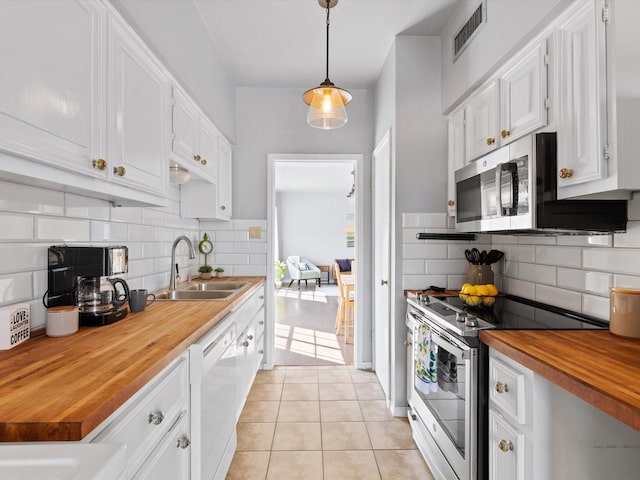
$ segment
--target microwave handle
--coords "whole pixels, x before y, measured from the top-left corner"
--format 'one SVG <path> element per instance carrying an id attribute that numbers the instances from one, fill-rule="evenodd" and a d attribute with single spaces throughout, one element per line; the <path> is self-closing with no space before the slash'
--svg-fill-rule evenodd
<path id="1" fill-rule="evenodd" d="M 509 216 L 517 214 L 517 206 L 518 202 L 517 193 L 518 180 L 517 165 L 514 163 L 510 162 L 508 163 L 498 164 L 496 167 L 496 208 L 498 216 Z M 509 171 L 511 175 L 512 203 L 509 208 L 504 210 L 509 213 L 503 213 L 501 180 L 503 171 Z"/>

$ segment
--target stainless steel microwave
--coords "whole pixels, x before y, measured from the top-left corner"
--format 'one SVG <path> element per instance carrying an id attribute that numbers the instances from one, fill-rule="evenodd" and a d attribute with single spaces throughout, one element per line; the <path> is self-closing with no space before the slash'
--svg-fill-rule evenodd
<path id="1" fill-rule="evenodd" d="M 627 200 L 557 200 L 557 160 L 556 133 L 538 133 L 528 135 L 476 160 L 455 172 L 456 194 L 456 229 L 463 232 L 586 233 L 620 232 L 626 230 L 627 216 Z"/>

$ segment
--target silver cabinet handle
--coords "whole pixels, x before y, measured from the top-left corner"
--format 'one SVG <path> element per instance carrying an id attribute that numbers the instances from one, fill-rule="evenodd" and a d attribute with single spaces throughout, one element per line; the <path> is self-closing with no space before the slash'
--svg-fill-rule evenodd
<path id="1" fill-rule="evenodd" d="M 161 424 L 164 419 L 164 414 L 160 411 L 154 411 L 149 414 L 148 419 L 148 423 L 152 424 L 157 425 Z"/>
<path id="2" fill-rule="evenodd" d="M 388 284 L 388 281 L 385 280 L 381 280 L 381 286 L 385 286 L 384 285 Z"/>
<path id="3" fill-rule="evenodd" d="M 177 447 L 182 449 L 186 449 L 190 446 L 190 442 L 189 438 L 185 435 L 181 435 L 177 440 Z"/>

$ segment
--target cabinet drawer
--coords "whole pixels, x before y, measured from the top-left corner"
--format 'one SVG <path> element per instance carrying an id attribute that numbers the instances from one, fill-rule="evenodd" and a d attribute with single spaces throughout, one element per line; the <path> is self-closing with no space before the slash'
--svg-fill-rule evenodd
<path id="1" fill-rule="evenodd" d="M 490 427 L 489 442 L 489 453 L 490 457 L 489 478 L 492 480 L 524 480 L 525 476 L 525 439 L 524 435 L 510 425 L 502 416 L 492 409 L 489 410 L 489 423 Z"/>
<path id="2" fill-rule="evenodd" d="M 490 400 L 506 414 L 518 423 L 523 424 L 527 422 L 525 406 L 526 393 L 525 388 L 525 374 L 513 368 L 495 357 L 490 357 L 489 364 L 489 391 Z"/>
<path id="3" fill-rule="evenodd" d="M 264 305 L 264 287 L 262 287 L 257 290 L 242 304 L 234 311 L 238 314 L 237 326 L 239 333 L 246 329 L 249 323 L 254 319 L 256 314 Z"/>
<path id="4" fill-rule="evenodd" d="M 139 396 L 134 398 L 129 407 L 120 415 L 107 425 L 105 429 L 97 435 L 93 442 L 125 443 L 127 447 L 127 479 L 138 469 L 140 465 L 149 453 L 176 421 L 181 411 L 188 409 L 188 366 L 185 354 L 171 366 L 152 381 L 149 388 Z"/>

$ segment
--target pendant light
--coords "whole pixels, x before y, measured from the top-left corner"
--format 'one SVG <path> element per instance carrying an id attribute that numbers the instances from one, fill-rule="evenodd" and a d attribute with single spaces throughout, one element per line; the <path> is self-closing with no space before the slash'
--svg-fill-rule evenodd
<path id="1" fill-rule="evenodd" d="M 329 27 L 330 23 L 329 16 L 330 9 L 334 7 L 338 2 L 338 0 L 317 0 L 321 7 L 326 8 L 326 78 L 320 85 L 305 92 L 303 96 L 303 100 L 309 107 L 307 117 L 307 121 L 310 126 L 321 129 L 333 129 L 341 127 L 347 123 L 348 119 L 345 107 L 351 100 L 352 96 L 349 92 L 334 85 L 329 78 Z"/>

